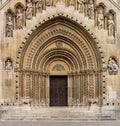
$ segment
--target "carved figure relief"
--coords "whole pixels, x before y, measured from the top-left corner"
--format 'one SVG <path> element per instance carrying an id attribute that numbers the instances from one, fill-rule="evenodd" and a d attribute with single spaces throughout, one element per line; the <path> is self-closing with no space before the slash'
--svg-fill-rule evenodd
<path id="1" fill-rule="evenodd" d="M 33 5 L 31 1 L 32 0 L 27 0 L 26 7 L 26 17 L 27 19 L 31 19 L 33 15 Z"/>
<path id="2" fill-rule="evenodd" d="M 17 10 L 16 19 L 16 28 L 18 29 L 22 29 L 23 25 L 23 16 L 22 9 L 18 8 Z"/>
<path id="3" fill-rule="evenodd" d="M 87 11 L 89 19 L 94 19 L 94 1 L 93 0 L 89 0 L 88 5 L 88 10 Z"/>
<path id="4" fill-rule="evenodd" d="M 9 71 L 12 70 L 13 67 L 11 59 L 7 59 L 5 62 L 5 70 Z"/>
<path id="5" fill-rule="evenodd" d="M 43 0 L 37 0 L 36 7 L 36 12 L 41 13 L 43 8 Z"/>
<path id="6" fill-rule="evenodd" d="M 103 29 L 104 27 L 104 13 L 103 15 L 104 11 L 103 13 L 104 10 L 101 6 L 98 10 L 98 29 Z"/>
<path id="7" fill-rule="evenodd" d="M 79 13 L 83 13 L 84 11 L 84 1 L 82 0 L 77 0 L 78 9 Z"/>
<path id="8" fill-rule="evenodd" d="M 111 57 L 108 62 L 108 70 L 110 74 L 116 74 L 118 71 L 118 67 L 117 63 L 115 59 Z"/>
<path id="9" fill-rule="evenodd" d="M 113 14 L 109 14 L 108 19 L 108 35 L 110 36 L 114 36 L 115 32 L 115 26 L 114 19 L 112 18 L 114 18 Z"/>
<path id="10" fill-rule="evenodd" d="M 46 0 L 46 6 L 52 6 L 52 0 Z"/>
<path id="11" fill-rule="evenodd" d="M 6 27 L 6 37 L 13 37 L 13 26 L 14 28 L 12 16 L 8 16 L 7 18 Z"/>

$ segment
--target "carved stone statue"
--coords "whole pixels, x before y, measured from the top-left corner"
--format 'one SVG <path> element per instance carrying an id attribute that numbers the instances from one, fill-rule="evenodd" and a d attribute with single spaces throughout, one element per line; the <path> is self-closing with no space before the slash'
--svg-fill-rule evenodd
<path id="1" fill-rule="evenodd" d="M 94 4 L 93 0 L 89 0 L 88 5 L 88 11 L 87 9 L 89 19 L 94 19 Z"/>
<path id="2" fill-rule="evenodd" d="M 108 19 L 108 35 L 110 36 L 114 36 L 115 28 L 114 20 L 113 19 L 113 15 L 111 14 Z"/>
<path id="3" fill-rule="evenodd" d="M 81 13 L 85 12 L 84 11 L 84 5 L 83 0 L 77 0 L 78 7 L 78 11 Z"/>
<path id="4" fill-rule="evenodd" d="M 118 66 L 116 62 L 113 58 L 110 58 L 108 64 L 108 70 L 110 74 L 114 74 L 118 72 Z"/>
<path id="5" fill-rule="evenodd" d="M 74 4 L 75 1 L 73 0 L 69 0 L 69 6 L 74 6 L 75 2 Z"/>
<path id="6" fill-rule="evenodd" d="M 46 6 L 52 6 L 52 0 L 46 0 Z"/>
<path id="7" fill-rule="evenodd" d="M 6 59 L 8 60 L 5 62 L 5 70 L 9 70 L 7 71 L 12 70 L 12 61 L 10 59 Z"/>
<path id="8" fill-rule="evenodd" d="M 31 1 L 32 0 L 27 0 L 26 9 L 26 17 L 27 19 L 31 19 L 33 15 L 33 5 Z"/>
<path id="9" fill-rule="evenodd" d="M 23 10 L 19 9 L 17 10 L 16 19 L 16 28 L 18 29 L 22 29 L 23 25 L 23 15 L 21 11 Z"/>
<path id="10" fill-rule="evenodd" d="M 104 21 L 103 8 L 99 8 L 98 13 L 98 29 L 103 29 L 104 27 Z"/>
<path id="11" fill-rule="evenodd" d="M 36 7 L 36 12 L 41 13 L 43 8 L 43 0 L 37 0 Z"/>
<path id="12" fill-rule="evenodd" d="M 6 27 L 6 37 L 13 37 L 13 21 L 11 16 L 9 16 L 7 20 Z"/>

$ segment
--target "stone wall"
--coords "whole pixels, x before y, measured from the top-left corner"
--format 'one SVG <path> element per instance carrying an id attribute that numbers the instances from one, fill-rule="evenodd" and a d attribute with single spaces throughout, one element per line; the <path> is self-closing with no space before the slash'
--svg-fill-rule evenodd
<path id="1" fill-rule="evenodd" d="M 118 102 L 120 105 L 120 87 L 119 89 L 120 81 L 119 79 L 120 75 L 119 69 L 117 73 L 111 75 L 108 70 L 107 68 L 109 60 L 111 56 L 115 61 L 119 68 L 120 64 L 120 53 L 119 49 L 120 43 L 119 45 L 120 37 L 120 24 L 119 20 L 120 16 L 120 10 L 116 7 L 110 2 L 105 0 L 96 0 L 94 5 L 96 7 L 94 11 L 95 15 L 95 18 L 91 17 L 88 15 L 86 10 L 85 13 L 80 13 L 80 12 L 76 10 L 77 5 L 75 2 L 73 7 L 72 3 L 69 7 L 70 3 L 66 2 L 66 6 L 65 7 L 64 3 L 60 3 L 52 7 L 48 5 L 47 7 L 43 6 L 43 11 L 37 12 L 35 10 L 35 6 L 34 6 L 34 10 L 31 17 L 25 17 L 26 5 L 26 4 L 25 0 L 19 0 L 21 6 L 17 6 L 23 9 L 22 10 L 22 29 L 19 24 L 17 27 L 16 17 L 18 12 L 16 9 L 18 1 L 14 0 L 11 0 L 11 2 L 7 4 L 0 11 L 1 20 L 0 23 L 1 24 L 0 31 L 0 47 L 1 51 L 0 56 L 1 65 L 0 80 L 1 80 L 0 85 L 1 103 L 2 105 L 4 101 L 1 99 L 7 99 L 9 100 L 4 103 L 9 103 L 14 104 L 15 102 L 15 92 L 16 82 L 14 69 L 18 66 L 16 66 L 17 53 L 19 46 L 26 40 L 23 38 L 27 38 L 32 31 L 31 29 L 35 29 L 39 24 L 39 22 L 45 22 L 50 17 L 55 16 L 58 14 L 62 14 L 66 17 L 76 20 L 76 22 L 80 23 L 81 21 L 81 25 L 85 27 L 85 29 L 89 29 L 88 31 L 90 30 L 91 35 L 94 34 L 99 41 L 100 47 L 101 52 L 105 52 L 103 54 L 105 61 L 103 64 L 106 70 L 104 74 L 103 97 L 105 106 L 107 104 L 113 105 L 114 104 L 118 105 Z M 113 36 L 108 36 L 110 35 L 107 22 L 109 18 L 109 13 L 112 13 L 114 16 L 113 20 L 114 24 Z M 99 26 L 98 22 L 99 6 L 104 8 L 104 16 L 100 17 L 105 19 L 100 23 L 104 23 L 104 26 Z M 13 32 L 8 35 L 6 29 L 9 15 L 12 19 L 12 31 Z M 5 62 L 9 59 L 10 59 L 12 63 L 12 68 L 10 72 L 6 72 L 5 67 Z M 110 93 L 111 91 L 111 95 L 115 91 L 117 95 L 112 98 L 108 98 L 108 94 Z M 6 77 L 9 78 L 10 76 L 11 83 L 10 85 L 6 85 Z M 106 87 L 111 87 L 110 89 Z"/>

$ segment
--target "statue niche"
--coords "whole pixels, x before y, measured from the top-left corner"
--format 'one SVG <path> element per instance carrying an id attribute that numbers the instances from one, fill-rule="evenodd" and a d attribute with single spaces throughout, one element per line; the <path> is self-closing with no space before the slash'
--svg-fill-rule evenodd
<path id="1" fill-rule="evenodd" d="M 52 0 L 45 0 L 46 7 L 47 6 L 52 6 Z"/>
<path id="2" fill-rule="evenodd" d="M 87 13 L 89 19 L 94 19 L 94 1 L 93 0 L 89 0 L 88 2 L 88 6 Z"/>
<path id="3" fill-rule="evenodd" d="M 77 0 L 77 6 L 79 13 L 83 13 L 84 11 L 84 0 Z"/>
<path id="4" fill-rule="evenodd" d="M 14 25 L 14 13 L 10 10 L 8 10 L 6 14 L 6 37 L 13 37 L 13 33 Z"/>
<path id="5" fill-rule="evenodd" d="M 36 3 L 36 11 L 37 13 L 41 13 L 43 9 L 43 4 L 44 4 L 43 0 L 37 0 Z"/>
<path id="6" fill-rule="evenodd" d="M 114 16 L 111 12 L 108 16 L 108 26 L 107 24 L 108 28 L 108 36 L 110 37 L 114 37 L 115 35 L 115 29 Z"/>
<path id="7" fill-rule="evenodd" d="M 114 57 L 110 57 L 108 63 L 108 68 L 109 74 L 113 75 L 116 74 L 117 74 L 118 70 L 118 65 L 116 59 Z"/>
<path id="8" fill-rule="evenodd" d="M 98 9 L 98 13 L 97 18 L 98 29 L 103 29 L 104 27 L 104 8 L 103 7 L 99 7 Z"/>
<path id="9" fill-rule="evenodd" d="M 73 0 L 69 0 L 69 6 L 74 6 L 75 5 L 75 1 Z"/>
<path id="10" fill-rule="evenodd" d="M 19 4 L 16 8 L 16 29 L 22 29 L 23 28 L 24 20 L 24 11 L 22 6 L 20 5 Z"/>
<path id="11" fill-rule="evenodd" d="M 27 19 L 31 19 L 33 15 L 33 5 L 31 0 L 27 0 L 26 7 L 26 17 Z"/>
<path id="12" fill-rule="evenodd" d="M 7 71 L 11 71 L 13 67 L 12 62 L 12 61 L 9 57 L 5 62 L 5 70 Z"/>

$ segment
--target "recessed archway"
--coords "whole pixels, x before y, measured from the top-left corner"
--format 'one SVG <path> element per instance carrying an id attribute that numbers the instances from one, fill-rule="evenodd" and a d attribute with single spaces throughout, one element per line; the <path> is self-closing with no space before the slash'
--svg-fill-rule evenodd
<path id="1" fill-rule="evenodd" d="M 49 105 L 50 98 L 49 93 L 49 76 L 54 73 L 54 74 L 59 75 L 60 73 L 68 75 L 68 105 L 73 106 L 88 105 L 89 100 L 93 99 L 97 99 L 101 105 L 102 101 L 102 74 L 103 70 L 102 59 L 99 49 L 94 38 L 86 31 L 84 27 L 72 20 L 63 16 L 58 16 L 49 20 L 42 24 L 32 32 L 32 33 L 28 38 L 22 47 L 20 47 L 19 56 L 17 61 L 18 67 L 17 74 L 19 74 L 19 103 L 22 104 L 25 102 L 31 103 L 33 105 Z"/>

